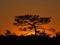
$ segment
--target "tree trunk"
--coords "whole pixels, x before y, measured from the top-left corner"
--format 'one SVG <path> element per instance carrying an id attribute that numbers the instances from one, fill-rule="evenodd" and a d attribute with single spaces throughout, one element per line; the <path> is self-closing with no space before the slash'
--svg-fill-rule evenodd
<path id="1" fill-rule="evenodd" d="M 27 23 L 30 25 L 35 29 L 34 32 L 35 30 L 35 35 L 36 37 L 36 27 L 34 23 L 33 24 Z"/>
<path id="2" fill-rule="evenodd" d="M 35 30 L 35 37 L 36 35 L 36 27 L 33 23 L 33 26 Z"/>

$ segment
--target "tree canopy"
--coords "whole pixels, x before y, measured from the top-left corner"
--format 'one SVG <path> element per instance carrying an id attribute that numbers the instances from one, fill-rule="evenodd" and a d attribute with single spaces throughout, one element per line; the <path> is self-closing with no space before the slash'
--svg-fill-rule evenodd
<path id="1" fill-rule="evenodd" d="M 32 30 L 33 27 L 35 31 L 35 36 L 37 32 L 38 32 L 36 28 L 36 24 L 38 23 L 39 24 L 49 24 L 47 23 L 51 22 L 51 18 L 49 17 L 41 17 L 37 15 L 23 15 L 19 16 L 15 16 L 15 20 L 14 25 L 18 26 L 27 25 L 27 24 L 32 26 L 28 28 Z M 23 29 L 26 30 L 26 28 Z"/>

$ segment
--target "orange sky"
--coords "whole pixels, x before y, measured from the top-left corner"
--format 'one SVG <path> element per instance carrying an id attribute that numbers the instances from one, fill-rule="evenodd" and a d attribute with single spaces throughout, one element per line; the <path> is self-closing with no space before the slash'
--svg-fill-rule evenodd
<path id="1" fill-rule="evenodd" d="M 10 31 L 16 33 L 16 30 L 19 34 L 21 32 L 17 31 L 17 27 L 13 25 L 14 20 L 14 16 L 19 15 L 31 14 L 34 15 L 34 14 L 39 15 L 42 17 L 52 17 L 51 24 L 50 23 L 49 27 L 52 27 L 56 29 L 56 31 L 60 31 L 60 20 L 59 22 L 60 16 L 60 0 L 0 0 L 0 34 L 6 33 L 5 32 L 6 29 L 10 29 Z"/>

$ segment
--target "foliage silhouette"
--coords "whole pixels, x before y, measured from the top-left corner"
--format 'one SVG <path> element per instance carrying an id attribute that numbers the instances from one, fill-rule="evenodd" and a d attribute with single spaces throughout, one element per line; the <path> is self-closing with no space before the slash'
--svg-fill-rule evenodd
<path id="1" fill-rule="evenodd" d="M 51 21 L 50 18 L 51 17 L 47 17 L 41 18 L 37 15 L 25 15 L 21 16 L 17 16 L 15 17 L 15 21 L 14 25 L 18 26 L 27 25 L 27 24 L 32 26 L 31 30 L 33 27 L 34 29 L 35 33 L 35 37 L 37 32 L 38 34 L 36 27 L 37 22 L 38 23 L 43 24 L 47 24 Z"/>
<path id="2" fill-rule="evenodd" d="M 5 34 L 8 35 L 12 34 L 11 33 L 10 30 L 7 29 Z"/>

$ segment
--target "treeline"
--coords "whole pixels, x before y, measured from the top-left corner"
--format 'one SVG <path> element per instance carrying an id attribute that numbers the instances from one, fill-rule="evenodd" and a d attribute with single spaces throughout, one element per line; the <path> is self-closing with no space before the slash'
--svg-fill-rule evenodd
<path id="1" fill-rule="evenodd" d="M 39 44 L 44 45 L 60 45 L 60 35 L 58 35 L 55 37 L 51 38 L 47 35 L 41 36 L 37 36 L 33 35 L 29 36 L 25 36 L 21 35 L 23 36 L 10 35 L 6 36 L 0 35 L 0 45 L 41 45 Z"/>

